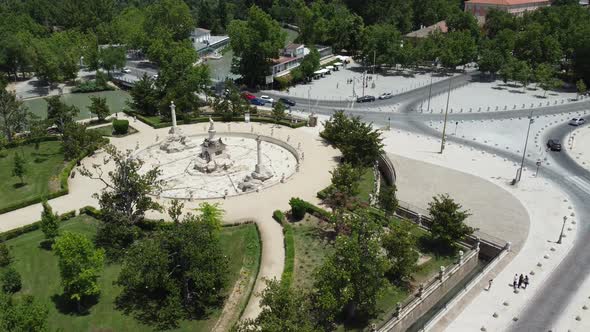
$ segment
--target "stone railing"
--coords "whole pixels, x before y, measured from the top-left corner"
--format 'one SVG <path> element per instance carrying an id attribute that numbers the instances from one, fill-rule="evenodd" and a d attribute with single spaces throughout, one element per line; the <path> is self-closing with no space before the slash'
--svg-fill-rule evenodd
<path id="1" fill-rule="evenodd" d="M 395 184 L 396 178 L 396 173 L 393 165 L 390 159 L 385 154 L 381 154 L 378 159 L 377 162 L 379 170 L 383 176 L 385 180 L 388 185 L 392 185 Z"/>

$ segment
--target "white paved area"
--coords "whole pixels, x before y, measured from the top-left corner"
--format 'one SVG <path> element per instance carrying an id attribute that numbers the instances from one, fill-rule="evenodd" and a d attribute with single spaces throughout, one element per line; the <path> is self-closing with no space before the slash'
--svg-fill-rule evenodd
<path id="1" fill-rule="evenodd" d="M 6 89 L 10 91 L 15 91 L 18 98 L 26 99 L 56 95 L 60 93 L 59 88 L 51 89 L 40 81 L 35 77 L 26 80 L 15 82 L 11 82 L 7 85 Z M 80 70 L 78 74 L 78 78 L 89 79 L 94 78 L 95 72 L 91 71 Z M 55 86 L 60 87 L 63 93 L 70 93 L 73 86 L 61 83 Z"/>
<path id="2" fill-rule="evenodd" d="M 590 125 L 584 125 L 575 130 L 573 133 L 571 133 L 566 141 L 561 143 L 567 148 L 567 152 L 576 160 L 576 162 L 587 169 L 590 169 Z"/>
<path id="3" fill-rule="evenodd" d="M 449 102 L 449 110 L 452 109 L 455 113 L 463 111 L 464 113 L 473 112 L 478 112 L 510 110 L 527 108 L 545 106 L 571 102 L 571 100 L 576 98 L 576 93 L 572 93 L 548 91 L 543 99 L 544 93 L 543 89 L 536 89 L 533 83 L 525 90 L 520 86 L 512 87 L 512 81 L 506 84 L 499 80 L 494 82 L 473 82 L 465 86 L 451 91 Z M 447 93 L 443 93 L 432 98 L 430 108 L 435 113 L 445 109 L 447 100 Z M 424 104 L 424 113 L 428 107 Z"/>

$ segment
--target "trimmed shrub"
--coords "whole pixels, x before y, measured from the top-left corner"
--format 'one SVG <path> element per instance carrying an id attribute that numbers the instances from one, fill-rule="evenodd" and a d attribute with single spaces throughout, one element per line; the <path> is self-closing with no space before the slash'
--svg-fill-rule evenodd
<path id="1" fill-rule="evenodd" d="M 289 223 L 284 223 L 283 226 L 284 239 L 285 255 L 285 264 L 281 279 L 282 283 L 288 287 L 291 285 L 293 277 L 294 263 L 294 259 L 295 253 L 293 232 L 292 227 Z"/>
<path id="2" fill-rule="evenodd" d="M 273 213 L 273 218 L 278 222 L 281 224 L 283 224 L 285 220 L 285 216 L 283 212 L 279 210 L 275 210 Z"/>
<path id="3" fill-rule="evenodd" d="M 115 135 L 124 135 L 128 133 L 129 125 L 129 124 L 128 120 L 121 120 L 115 119 L 112 124 L 113 126 L 113 131 Z"/>
<path id="4" fill-rule="evenodd" d="M 22 287 L 22 282 L 20 274 L 12 267 L 8 267 L 2 275 L 1 278 L 2 289 L 4 293 L 10 294 L 18 292 Z"/>
<path id="5" fill-rule="evenodd" d="M 10 252 L 7 245 L 4 243 L 0 243 L 0 267 L 3 267 L 8 265 L 11 263 L 12 259 Z"/>
<path id="6" fill-rule="evenodd" d="M 86 206 L 81 208 L 80 207 L 79 214 L 85 214 L 94 218 L 100 220 L 102 215 L 101 216 L 101 211 L 97 209 L 92 206 Z"/>
<path id="7" fill-rule="evenodd" d="M 298 198 L 291 198 L 289 202 L 291 209 L 292 215 L 295 220 L 299 220 L 303 219 L 304 216 L 307 211 L 307 203 L 304 201 Z"/>

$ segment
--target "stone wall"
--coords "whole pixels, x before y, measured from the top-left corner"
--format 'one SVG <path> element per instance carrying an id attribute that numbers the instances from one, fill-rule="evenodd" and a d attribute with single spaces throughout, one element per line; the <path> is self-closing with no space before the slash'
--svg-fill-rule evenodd
<path id="1" fill-rule="evenodd" d="M 395 184 L 396 179 L 396 175 L 395 170 L 392 163 L 388 157 L 384 154 L 381 154 L 378 159 L 378 166 L 379 170 L 383 176 L 383 177 L 388 185 L 392 185 Z"/>

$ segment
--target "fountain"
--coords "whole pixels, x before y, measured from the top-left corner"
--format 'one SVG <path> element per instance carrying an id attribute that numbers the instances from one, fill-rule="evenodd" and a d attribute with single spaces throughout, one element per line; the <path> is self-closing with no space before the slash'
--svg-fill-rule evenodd
<path id="1" fill-rule="evenodd" d="M 170 105 L 172 120 L 172 126 L 167 137 L 160 145 L 160 149 L 169 153 L 176 153 L 188 149 L 194 148 L 197 144 L 193 142 L 190 138 L 183 134 L 179 127 L 178 129 L 177 127 L 175 109 L 176 107 L 173 100 Z"/>
<path id="2" fill-rule="evenodd" d="M 210 124 L 208 132 L 208 138 L 205 138 L 201 145 L 201 152 L 194 161 L 194 169 L 206 173 L 210 173 L 221 170 L 227 170 L 234 164 L 229 154 L 225 152 L 226 145 L 221 138 L 217 139 L 215 137 L 216 132 L 214 128 L 214 122 L 210 116 L 209 121 Z"/>

